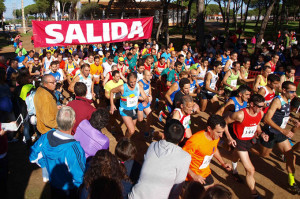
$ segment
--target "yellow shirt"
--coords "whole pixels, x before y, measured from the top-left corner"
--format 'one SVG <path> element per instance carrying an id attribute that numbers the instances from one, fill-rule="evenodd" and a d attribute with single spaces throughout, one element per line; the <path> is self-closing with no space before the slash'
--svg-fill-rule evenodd
<path id="1" fill-rule="evenodd" d="M 104 86 L 105 91 L 106 91 L 110 92 L 112 89 L 124 84 L 123 80 L 120 79 L 118 82 L 119 83 L 116 83 L 112 80 L 108 81 Z M 118 99 L 121 97 L 117 97 Z M 117 96 L 113 97 L 116 98 L 116 97 Z"/>
<path id="2" fill-rule="evenodd" d="M 100 76 L 103 72 L 103 68 L 101 64 L 98 66 L 93 63 L 93 64 L 90 65 L 90 74 L 93 75 L 93 76 L 95 80 L 95 84 L 99 84 L 100 80 Z"/>

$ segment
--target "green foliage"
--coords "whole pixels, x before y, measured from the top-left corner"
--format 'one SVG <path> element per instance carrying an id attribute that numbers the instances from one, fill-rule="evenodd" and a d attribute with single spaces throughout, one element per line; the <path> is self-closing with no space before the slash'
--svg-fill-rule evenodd
<path id="1" fill-rule="evenodd" d="M 0 0 L 0 16 L 2 19 L 3 14 L 6 10 L 6 7 L 4 3 L 5 0 Z"/>
<path id="2" fill-rule="evenodd" d="M 26 16 L 29 15 L 35 15 L 35 16 L 40 13 L 39 10 L 38 6 L 36 5 L 38 4 L 33 4 L 26 6 L 24 9 L 24 13 Z"/>
<path id="3" fill-rule="evenodd" d="M 16 19 L 20 19 L 22 16 L 22 10 L 20 9 L 17 9 L 13 10 L 13 15 Z"/>
<path id="4" fill-rule="evenodd" d="M 97 3 L 96 2 L 92 2 L 92 3 L 85 4 L 81 7 L 80 12 L 80 16 L 84 16 L 89 17 L 96 19 L 101 17 L 102 15 L 102 11 L 100 10 L 101 6 Z"/>
<path id="5" fill-rule="evenodd" d="M 206 10 L 206 14 L 209 15 L 215 15 L 220 13 L 220 9 L 218 5 L 216 4 L 209 4 L 208 6 L 207 4 Z"/>

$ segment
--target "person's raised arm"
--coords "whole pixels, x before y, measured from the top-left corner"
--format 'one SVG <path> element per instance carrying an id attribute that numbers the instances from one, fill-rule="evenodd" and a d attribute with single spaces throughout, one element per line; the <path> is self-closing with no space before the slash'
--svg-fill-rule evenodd
<path id="1" fill-rule="evenodd" d="M 80 78 L 79 76 L 76 76 L 72 81 L 69 86 L 68 89 L 70 92 L 74 93 L 74 87 L 77 81 L 78 82 Z"/>
<path id="2" fill-rule="evenodd" d="M 115 110 L 117 110 L 114 103 L 114 95 L 115 93 L 119 93 L 120 92 L 123 96 L 124 90 L 124 85 L 121 85 L 115 88 L 111 89 L 110 94 L 110 103 L 111 107 L 110 109 L 110 113 L 113 114 Z"/>
<path id="3" fill-rule="evenodd" d="M 224 67 L 223 71 L 226 72 L 229 70 L 230 64 L 230 60 L 227 60 L 227 61 Z"/>
<path id="4" fill-rule="evenodd" d="M 165 96 L 166 100 L 168 101 L 170 105 L 173 105 L 173 102 L 170 97 L 174 91 L 175 92 L 177 89 L 178 91 L 178 85 L 179 84 L 176 83 L 172 84 L 172 85 L 166 93 Z"/>
<path id="5" fill-rule="evenodd" d="M 254 83 L 253 90 L 254 92 L 258 92 L 258 88 L 260 84 L 261 78 L 261 76 L 257 76 Z"/>

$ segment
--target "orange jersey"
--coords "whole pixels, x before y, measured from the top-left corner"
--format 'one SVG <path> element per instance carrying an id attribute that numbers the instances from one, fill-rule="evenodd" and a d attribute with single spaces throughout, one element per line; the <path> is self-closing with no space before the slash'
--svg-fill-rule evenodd
<path id="1" fill-rule="evenodd" d="M 103 72 L 103 66 L 102 68 L 101 64 L 98 66 L 94 64 L 91 64 L 90 67 L 90 74 L 93 75 L 94 79 L 95 79 L 95 83 L 98 84 L 99 84 L 100 80 L 100 76 Z"/>
<path id="2" fill-rule="evenodd" d="M 217 144 L 218 146 L 219 139 L 215 140 L 209 140 L 205 135 L 205 130 L 198 132 L 191 137 L 186 143 L 182 150 L 184 150 L 190 154 L 192 159 L 191 160 L 190 168 L 195 174 L 200 175 L 205 178 L 211 174 L 210 166 L 209 165 L 212 158 L 217 149 Z M 192 180 L 190 176 L 187 176 L 187 180 Z"/>

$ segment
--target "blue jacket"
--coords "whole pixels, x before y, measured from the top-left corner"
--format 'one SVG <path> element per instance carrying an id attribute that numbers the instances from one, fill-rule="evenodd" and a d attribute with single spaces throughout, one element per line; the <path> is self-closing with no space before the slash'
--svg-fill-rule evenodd
<path id="1" fill-rule="evenodd" d="M 62 190 L 69 190 L 74 188 L 78 188 L 82 183 L 85 170 L 85 165 L 86 161 L 85 154 L 79 142 L 78 142 L 70 135 L 66 134 L 54 129 L 53 129 L 44 134 L 43 134 L 31 148 L 30 157 L 29 155 L 30 162 L 39 164 L 38 165 L 43 168 L 46 167 L 49 174 L 49 180 L 52 186 Z"/>

